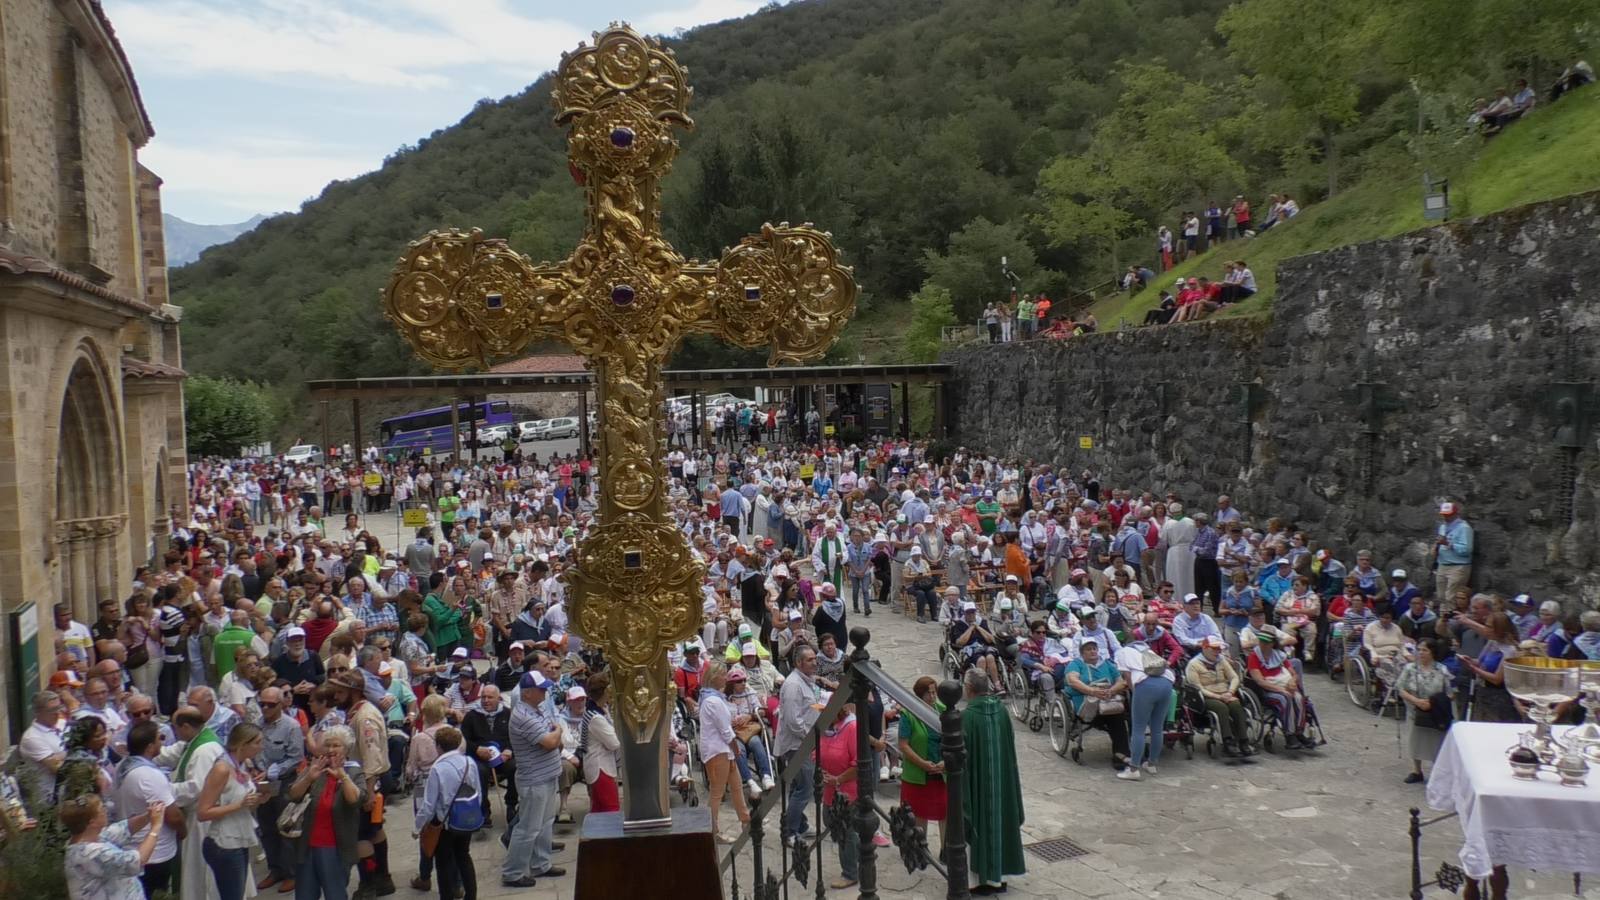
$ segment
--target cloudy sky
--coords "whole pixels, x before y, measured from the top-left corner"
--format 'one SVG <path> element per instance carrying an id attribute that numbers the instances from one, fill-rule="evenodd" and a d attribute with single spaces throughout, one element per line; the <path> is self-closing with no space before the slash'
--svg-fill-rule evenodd
<path id="1" fill-rule="evenodd" d="M 371 171 L 396 148 L 458 121 L 479 98 L 513 95 L 558 63 L 559 55 L 611 21 L 624 19 L 645 32 L 662 33 L 746 15 L 764 4 L 759 0 L 327 0 L 104 0 L 107 12 L 131 60 L 157 134 L 140 159 L 164 179 L 164 209 L 185 219 L 203 223 L 239 222 L 254 214 L 293 210 L 331 181 Z"/>

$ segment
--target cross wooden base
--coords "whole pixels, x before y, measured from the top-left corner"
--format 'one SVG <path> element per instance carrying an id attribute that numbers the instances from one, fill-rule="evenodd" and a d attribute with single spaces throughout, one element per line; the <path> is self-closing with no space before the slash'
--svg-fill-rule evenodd
<path id="1" fill-rule="evenodd" d="M 622 813 L 591 814 L 585 817 L 578 852 L 575 900 L 610 900 L 658 890 L 677 900 L 722 900 L 723 896 L 708 808 L 674 808 L 671 827 L 655 831 L 624 833 Z"/>

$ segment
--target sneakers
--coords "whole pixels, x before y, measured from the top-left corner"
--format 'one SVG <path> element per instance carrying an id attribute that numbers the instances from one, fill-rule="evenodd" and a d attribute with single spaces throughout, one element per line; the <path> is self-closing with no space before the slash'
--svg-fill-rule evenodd
<path id="1" fill-rule="evenodd" d="M 894 765 L 890 767 L 890 774 L 892 778 L 899 779 L 903 771 L 901 765 Z"/>
<path id="2" fill-rule="evenodd" d="M 872 841 L 875 846 L 882 847 L 890 846 L 890 839 L 880 832 L 874 834 Z"/>
<path id="3" fill-rule="evenodd" d="M 1141 780 L 1141 775 L 1139 770 L 1134 768 L 1125 768 L 1118 772 L 1115 777 L 1121 780 L 1130 781 L 1137 781 Z"/>
<path id="4" fill-rule="evenodd" d="M 761 776 L 761 786 L 763 790 L 771 790 L 775 788 L 776 784 L 775 780 L 771 774 Z"/>
<path id="5" fill-rule="evenodd" d="M 1422 783 L 1426 779 L 1421 773 L 1413 771 L 1406 776 L 1403 783 L 1410 784 Z"/>
<path id="6" fill-rule="evenodd" d="M 890 780 L 892 773 L 889 768 L 882 768 L 879 773 L 879 783 L 886 783 Z"/>
<path id="7" fill-rule="evenodd" d="M 1145 763 L 1140 767 L 1144 773 L 1153 777 L 1157 775 L 1158 773 L 1157 767 L 1149 763 Z"/>
<path id="8" fill-rule="evenodd" d="M 754 778 L 744 783 L 745 789 L 752 800 L 758 800 L 762 794 L 762 789 L 760 785 Z"/>
<path id="9" fill-rule="evenodd" d="M 410 886 L 415 890 L 429 893 L 432 889 L 431 879 L 418 876 L 411 879 Z"/>

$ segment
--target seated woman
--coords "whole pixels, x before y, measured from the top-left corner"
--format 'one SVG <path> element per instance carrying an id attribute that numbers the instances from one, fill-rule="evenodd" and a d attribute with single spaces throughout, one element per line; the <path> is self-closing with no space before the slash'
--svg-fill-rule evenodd
<path id="1" fill-rule="evenodd" d="M 1329 648 L 1328 659 L 1332 672 L 1342 671 L 1344 660 L 1357 656 L 1363 645 L 1363 636 L 1368 627 L 1376 622 L 1376 618 L 1367 607 L 1367 598 L 1354 583 L 1347 583 L 1344 594 L 1334 601 L 1342 602 L 1345 607 L 1338 621 L 1334 621 L 1334 604 L 1330 604 L 1329 615 L 1330 623 Z"/>
<path id="2" fill-rule="evenodd" d="M 1080 645 L 1081 656 L 1066 665 L 1063 687 L 1077 717 L 1087 725 L 1105 731 L 1111 738 L 1113 749 L 1113 768 L 1120 772 L 1129 765 L 1129 730 L 1126 706 L 1126 682 L 1112 660 L 1101 655 L 1099 645 L 1091 641 Z"/>
<path id="3" fill-rule="evenodd" d="M 999 641 L 989 627 L 988 622 L 979 617 L 976 604 L 969 601 L 961 604 L 962 619 L 951 626 L 949 632 L 949 643 L 963 659 L 962 672 L 974 665 L 980 666 L 989 676 L 998 693 L 1004 693 L 1004 683 L 999 672 L 998 659 Z"/>
<path id="4" fill-rule="evenodd" d="M 1275 607 L 1279 617 L 1279 627 L 1295 636 L 1303 650 L 1304 662 L 1309 664 L 1315 661 L 1317 628 L 1316 618 L 1321 610 L 1321 601 L 1317 594 L 1310 590 L 1310 579 L 1302 575 L 1294 577 L 1291 589 L 1283 593 L 1277 601 Z"/>
<path id="5" fill-rule="evenodd" d="M 766 742 L 764 725 L 765 703 L 749 684 L 747 673 L 738 667 L 728 674 L 726 699 L 733 713 L 732 722 L 736 740 L 744 746 L 745 753 L 734 757 L 741 779 L 752 799 L 758 799 L 763 791 L 775 787 L 772 765 Z"/>
<path id="6" fill-rule="evenodd" d="M 1392 609 L 1386 604 L 1380 604 L 1377 610 L 1377 620 L 1364 628 L 1361 641 L 1376 672 L 1385 680 L 1392 674 L 1397 673 L 1401 664 L 1407 661 L 1406 637 L 1396 622 Z"/>
<path id="7" fill-rule="evenodd" d="M 1012 641 L 1023 638 L 1028 632 L 1028 620 L 1023 610 L 1018 607 L 1017 600 L 1007 593 L 1002 593 L 995 598 L 995 614 L 992 621 L 994 635 L 1002 646 Z"/>
<path id="8" fill-rule="evenodd" d="M 1240 675 L 1223 652 L 1226 643 L 1220 636 L 1208 635 L 1200 641 L 1201 652 L 1189 662 L 1185 672 L 1186 681 L 1199 690 L 1207 710 L 1216 716 L 1223 739 L 1223 754 L 1228 757 L 1253 755 L 1256 751 L 1249 741 L 1248 721 L 1239 696 L 1241 685 Z"/>
<path id="9" fill-rule="evenodd" d="M 1029 673 L 1030 680 L 1047 694 L 1062 687 L 1067 664 L 1071 657 L 1071 651 L 1060 639 L 1050 635 L 1045 622 L 1039 621 L 1031 624 L 1028 640 L 1021 645 L 1018 660 Z"/>
<path id="10" fill-rule="evenodd" d="M 1286 748 L 1312 748 L 1316 745 L 1307 734 L 1307 720 L 1306 699 L 1302 686 L 1303 670 L 1300 662 L 1278 647 L 1277 637 L 1273 632 L 1264 631 L 1256 634 L 1256 646 L 1246 656 L 1247 670 L 1252 681 L 1261 691 L 1264 701 L 1278 719 L 1283 732 Z"/>

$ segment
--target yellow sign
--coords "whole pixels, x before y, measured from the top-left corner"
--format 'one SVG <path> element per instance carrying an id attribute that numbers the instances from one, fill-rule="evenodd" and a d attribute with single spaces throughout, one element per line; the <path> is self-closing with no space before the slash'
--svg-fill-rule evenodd
<path id="1" fill-rule="evenodd" d="M 803 480 L 811 479 L 814 474 L 814 465 L 809 463 L 802 464 L 799 470 L 799 477 Z"/>
<path id="2" fill-rule="evenodd" d="M 428 513 L 427 508 L 408 508 L 403 510 L 402 517 L 403 526 L 409 528 L 417 528 L 426 526 L 428 523 Z"/>
<path id="3" fill-rule="evenodd" d="M 1090 436 L 1079 436 L 1078 443 L 1080 449 L 1089 450 L 1094 448 L 1094 439 Z"/>
<path id="4" fill-rule="evenodd" d="M 363 481 L 365 486 L 369 488 L 379 488 L 382 484 L 382 478 L 381 474 L 374 472 L 370 472 L 365 474 Z"/>
<path id="5" fill-rule="evenodd" d="M 836 430 L 834 425 L 829 424 L 824 426 L 824 434 L 827 436 L 833 436 Z"/>

